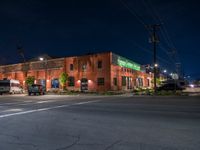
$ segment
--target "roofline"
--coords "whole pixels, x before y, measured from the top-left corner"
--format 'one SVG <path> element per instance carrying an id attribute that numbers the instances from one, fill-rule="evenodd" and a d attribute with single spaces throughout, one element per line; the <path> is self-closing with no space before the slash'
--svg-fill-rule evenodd
<path id="1" fill-rule="evenodd" d="M 106 54 L 106 53 L 110 54 L 114 54 L 125 58 L 138 64 L 138 65 L 142 65 L 140 63 L 136 62 L 133 60 L 129 58 L 125 57 L 122 55 L 120 55 L 114 52 L 110 51 L 103 51 L 101 52 L 91 53 L 78 55 L 61 57 L 49 59 L 46 61 L 51 61 L 55 60 L 68 58 L 73 57 L 78 57 L 91 56 L 101 54 Z M 41 61 L 39 60 L 37 61 L 29 61 L 22 63 L 24 62 L 20 63 L 11 64 L 1 65 L 0 67 L 11 66 L 19 65 L 22 64 L 20 65 L 31 63 L 36 63 Z"/>
<path id="2" fill-rule="evenodd" d="M 63 59 L 71 57 L 79 57 L 86 56 L 90 55 L 90 56 L 99 54 L 108 53 L 113 53 L 110 51 L 105 51 L 103 52 L 92 53 L 90 54 L 91 53 L 80 55 L 68 56 L 55 58 L 49 59 L 46 61 L 51 61 L 59 59 Z M 40 60 L 36 61 L 28 61 L 19 63 L 11 64 L 0 65 L 0 67 L 11 66 L 18 65 L 22 64 L 21 65 L 23 64 L 32 63 L 40 62 Z"/>

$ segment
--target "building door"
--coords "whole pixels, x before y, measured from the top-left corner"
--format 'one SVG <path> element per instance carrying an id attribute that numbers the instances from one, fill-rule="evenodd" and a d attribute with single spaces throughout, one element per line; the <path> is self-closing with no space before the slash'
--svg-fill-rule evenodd
<path id="1" fill-rule="evenodd" d="M 88 90 L 88 79 L 84 78 L 82 78 L 81 81 L 81 91 L 83 91 L 83 92 Z"/>
<path id="2" fill-rule="evenodd" d="M 143 87 L 143 79 L 138 77 L 136 80 L 136 83 L 137 87 Z"/>
<path id="3" fill-rule="evenodd" d="M 131 89 L 131 77 L 127 77 L 127 89 Z"/>

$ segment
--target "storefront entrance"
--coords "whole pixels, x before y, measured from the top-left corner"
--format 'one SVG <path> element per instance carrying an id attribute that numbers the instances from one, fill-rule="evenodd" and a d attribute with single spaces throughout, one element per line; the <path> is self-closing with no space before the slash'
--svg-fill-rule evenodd
<path id="1" fill-rule="evenodd" d="M 88 80 L 89 79 L 83 78 L 81 80 L 81 91 L 84 92 L 88 90 Z"/>

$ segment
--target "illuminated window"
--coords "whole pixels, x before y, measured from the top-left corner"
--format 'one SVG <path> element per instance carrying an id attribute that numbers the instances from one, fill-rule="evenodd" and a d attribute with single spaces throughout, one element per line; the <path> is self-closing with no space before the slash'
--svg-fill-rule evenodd
<path id="1" fill-rule="evenodd" d="M 59 88 L 59 80 L 57 79 L 53 79 L 51 82 L 51 88 Z"/>
<path id="2" fill-rule="evenodd" d="M 135 79 L 137 80 L 137 85 L 138 87 L 142 87 L 143 85 L 143 80 L 144 79 L 140 78 Z"/>

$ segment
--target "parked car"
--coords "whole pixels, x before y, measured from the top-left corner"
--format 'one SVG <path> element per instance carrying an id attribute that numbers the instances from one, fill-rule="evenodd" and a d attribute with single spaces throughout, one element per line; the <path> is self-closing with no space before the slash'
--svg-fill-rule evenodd
<path id="1" fill-rule="evenodd" d="M 20 86 L 20 82 L 18 80 L 14 80 L 12 79 L 10 80 L 0 80 L 0 95 L 4 94 L 2 93 L 7 93 L 14 94 L 19 93 L 17 94 L 23 93 L 23 88 Z"/>
<path id="2" fill-rule="evenodd" d="M 34 84 L 28 87 L 28 93 L 29 95 L 33 94 L 36 95 L 36 94 L 40 95 L 44 95 L 45 93 L 45 87 L 39 84 Z"/>
<path id="3" fill-rule="evenodd" d="M 165 84 L 157 88 L 158 91 L 166 90 L 167 91 L 171 91 L 180 90 L 184 90 L 184 87 L 181 86 L 175 83 L 169 83 Z"/>

